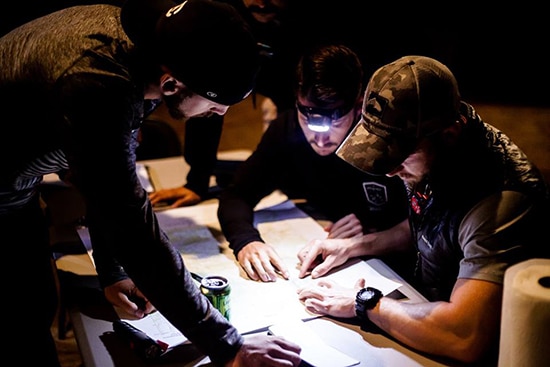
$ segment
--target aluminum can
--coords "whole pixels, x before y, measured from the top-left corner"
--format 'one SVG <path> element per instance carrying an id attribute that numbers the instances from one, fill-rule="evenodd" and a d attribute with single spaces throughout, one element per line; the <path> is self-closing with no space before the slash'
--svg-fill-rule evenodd
<path id="1" fill-rule="evenodd" d="M 201 291 L 209 300 L 214 307 L 219 310 L 222 315 L 228 320 L 230 319 L 230 294 L 231 290 L 227 278 L 220 276 L 205 276 L 201 281 L 200 287 Z"/>

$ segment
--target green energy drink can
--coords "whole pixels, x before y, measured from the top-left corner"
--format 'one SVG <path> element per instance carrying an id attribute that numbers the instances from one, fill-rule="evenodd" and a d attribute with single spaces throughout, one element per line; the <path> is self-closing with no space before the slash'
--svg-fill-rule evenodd
<path id="1" fill-rule="evenodd" d="M 220 276 L 206 276 L 201 280 L 201 284 L 200 288 L 202 293 L 206 296 L 214 307 L 219 310 L 222 315 L 228 320 L 230 319 L 230 288 L 228 280 L 224 277 Z"/>

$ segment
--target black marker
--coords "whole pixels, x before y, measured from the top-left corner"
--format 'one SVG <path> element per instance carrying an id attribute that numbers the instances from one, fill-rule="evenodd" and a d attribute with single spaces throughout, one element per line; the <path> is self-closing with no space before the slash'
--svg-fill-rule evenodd
<path id="1" fill-rule="evenodd" d="M 147 360 L 154 360 L 160 357 L 164 351 L 162 347 L 154 340 L 142 331 L 138 329 L 126 322 L 121 320 L 117 320 L 113 322 L 113 328 L 114 332 L 127 342 L 132 350 L 141 358 Z"/>
<path id="2" fill-rule="evenodd" d="M 199 275 L 193 272 L 190 272 L 191 275 L 193 279 L 200 283 L 202 282 L 203 277 L 202 277 Z"/>

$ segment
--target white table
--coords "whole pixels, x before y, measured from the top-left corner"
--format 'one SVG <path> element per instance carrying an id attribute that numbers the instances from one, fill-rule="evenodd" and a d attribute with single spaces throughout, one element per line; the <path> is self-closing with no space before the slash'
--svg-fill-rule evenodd
<path id="1" fill-rule="evenodd" d="M 416 352 L 389 337 L 374 327 L 370 329 L 363 329 L 352 320 L 339 320 L 324 317 L 307 320 L 307 325 L 315 331 L 325 343 L 360 361 L 359 366 L 453 366 L 452 362 L 436 359 Z M 79 347 L 86 367 L 152 366 L 156 364 L 146 363 L 138 358 L 112 331 L 112 322 L 118 317 L 113 310 L 100 295 L 96 294 L 95 301 L 87 299 L 85 304 L 76 305 L 70 309 L 70 315 Z M 194 220 L 212 230 L 219 245 L 226 263 L 215 262 L 203 262 L 203 269 L 217 269 L 213 271 L 224 271 L 234 277 L 242 273 L 238 266 L 219 229 L 219 225 L 211 209 L 205 211 L 205 206 L 199 205 L 195 207 L 175 209 L 189 213 L 193 212 Z M 168 187 L 181 184 L 186 172 L 185 162 L 179 157 L 144 162 L 149 166 L 154 178 L 161 187 Z M 194 366 L 211 365 L 208 359 L 196 351 L 192 345 L 182 345 L 169 352 L 160 366 Z M 369 262 L 381 274 L 402 283 L 398 289 L 405 297 L 404 302 L 413 302 L 422 301 L 423 297 L 389 268 L 379 261 Z M 302 236 L 308 237 L 311 227 L 305 221 L 294 227 L 290 224 L 293 240 Z M 237 291 L 233 291 L 231 295 L 232 307 L 247 307 L 238 301 L 247 290 L 239 287 Z M 199 263 L 184 254 L 184 260 L 191 271 Z M 276 247 L 281 256 L 289 258 L 296 255 L 287 253 L 291 248 Z M 70 271 L 71 260 L 66 258 L 63 263 L 64 269 Z M 79 255 L 77 262 L 81 267 L 86 255 Z M 256 332 L 266 333 L 266 327 Z M 167 212 L 159 212 L 160 217 L 169 213 Z M 208 205 L 217 205 L 216 201 L 211 201 Z M 93 272 L 91 261 L 88 270 Z M 281 214 L 288 218 L 288 211 Z M 218 267 L 223 263 L 224 269 Z"/>

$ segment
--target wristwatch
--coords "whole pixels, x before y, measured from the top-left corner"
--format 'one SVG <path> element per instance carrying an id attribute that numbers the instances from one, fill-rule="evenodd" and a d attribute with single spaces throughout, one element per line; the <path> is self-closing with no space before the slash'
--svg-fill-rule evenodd
<path id="1" fill-rule="evenodd" d="M 383 295 L 381 291 L 375 288 L 371 287 L 363 288 L 356 293 L 355 307 L 355 311 L 357 316 L 363 321 L 367 321 L 368 317 L 366 311 L 372 309 L 376 306 Z"/>

